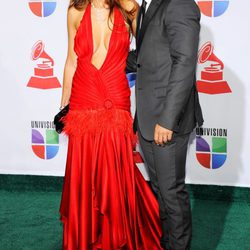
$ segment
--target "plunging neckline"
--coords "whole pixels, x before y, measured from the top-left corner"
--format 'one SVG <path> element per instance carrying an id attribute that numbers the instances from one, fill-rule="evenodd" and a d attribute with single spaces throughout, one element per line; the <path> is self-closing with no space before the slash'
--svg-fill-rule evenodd
<path id="1" fill-rule="evenodd" d="M 90 41 L 91 45 L 90 62 L 91 66 L 93 66 L 94 69 L 98 71 L 101 71 L 105 64 L 109 55 L 111 44 L 114 32 L 114 28 L 116 20 L 116 11 L 114 7 L 113 16 L 114 22 L 110 37 L 109 39 L 107 51 L 106 55 L 102 64 L 99 69 L 92 63 L 92 59 L 94 51 L 94 42 L 93 33 L 92 18 L 91 6 L 90 2 L 88 6 L 89 10 L 89 17 L 90 33 L 90 37 L 91 37 Z"/>

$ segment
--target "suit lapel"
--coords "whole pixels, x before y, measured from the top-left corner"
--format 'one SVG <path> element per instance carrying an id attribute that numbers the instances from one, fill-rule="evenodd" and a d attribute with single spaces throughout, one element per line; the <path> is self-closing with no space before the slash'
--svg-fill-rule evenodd
<path id="1" fill-rule="evenodd" d="M 139 52 L 143 38 L 145 34 L 147 28 L 150 21 L 153 17 L 155 13 L 158 9 L 163 1 L 169 2 L 171 0 L 152 0 L 152 1 L 144 17 L 144 19 L 141 26 L 141 30 L 136 34 L 140 33 L 140 36 L 136 39 L 138 40 L 137 45 L 137 53 Z"/>

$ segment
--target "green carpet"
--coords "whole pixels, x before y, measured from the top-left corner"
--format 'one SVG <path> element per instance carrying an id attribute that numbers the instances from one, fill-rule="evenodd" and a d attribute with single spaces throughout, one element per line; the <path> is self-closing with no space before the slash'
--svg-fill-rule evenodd
<path id="1" fill-rule="evenodd" d="M 60 250 L 62 239 L 62 226 L 59 217 L 58 211 L 60 202 L 62 178 L 50 177 L 8 176 L 0 175 L 0 250 Z M 250 189 L 226 187 L 211 186 L 189 185 L 192 206 L 193 220 L 193 233 L 192 250 L 250 250 Z"/>

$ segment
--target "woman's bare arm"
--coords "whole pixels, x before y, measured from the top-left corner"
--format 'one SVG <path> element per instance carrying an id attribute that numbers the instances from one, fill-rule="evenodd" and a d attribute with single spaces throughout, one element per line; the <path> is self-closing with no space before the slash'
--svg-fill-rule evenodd
<path id="1" fill-rule="evenodd" d="M 136 31 L 136 21 L 139 8 L 139 7 L 138 3 L 134 0 L 121 0 L 121 2 L 120 2 L 122 6 L 125 10 L 129 12 L 133 10 L 135 11 L 129 16 L 129 17 L 132 24 L 132 32 L 135 37 Z"/>
<path id="2" fill-rule="evenodd" d="M 136 32 L 137 22 L 137 16 L 138 14 L 139 6 L 136 2 L 136 12 L 134 17 L 132 21 L 132 31 L 134 38 L 136 36 Z"/>
<path id="3" fill-rule="evenodd" d="M 68 49 L 67 56 L 64 69 L 63 84 L 61 102 L 61 107 L 62 107 L 66 106 L 69 102 L 70 97 L 71 93 L 72 83 L 73 76 L 75 72 L 77 60 L 77 56 L 75 52 L 74 51 L 74 40 L 76 33 L 78 16 L 77 12 L 79 12 L 73 7 L 71 7 L 68 11 L 67 18 L 68 38 Z"/>

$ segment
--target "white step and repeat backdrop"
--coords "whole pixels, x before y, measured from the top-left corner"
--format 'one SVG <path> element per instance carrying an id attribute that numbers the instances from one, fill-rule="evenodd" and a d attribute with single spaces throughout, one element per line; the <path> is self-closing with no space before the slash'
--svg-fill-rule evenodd
<path id="1" fill-rule="evenodd" d="M 64 176 L 67 147 L 67 139 L 64 135 L 59 136 L 55 133 L 52 120 L 59 107 L 60 101 L 63 70 L 67 49 L 66 17 L 68 0 L 14 0 L 16 1 L 2 1 L 0 11 L 0 26 L 1 30 L 0 49 L 0 66 L 1 80 L 0 103 L 1 110 L 0 135 L 0 174 L 24 174 Z M 250 31 L 249 27 L 250 19 L 249 11 L 250 7 L 250 0 L 196 0 L 202 14 L 200 44 L 197 72 L 197 84 L 205 120 L 203 128 L 197 129 L 191 136 L 187 162 L 187 183 L 212 184 L 250 187 L 250 175 L 249 160 L 250 152 L 248 144 L 250 140 L 250 112 L 250 82 Z M 134 111 L 134 85 L 133 76 L 130 76 L 130 85 L 132 92 L 133 113 Z M 139 154 L 137 156 L 138 166 L 147 178 L 144 167 Z"/>

